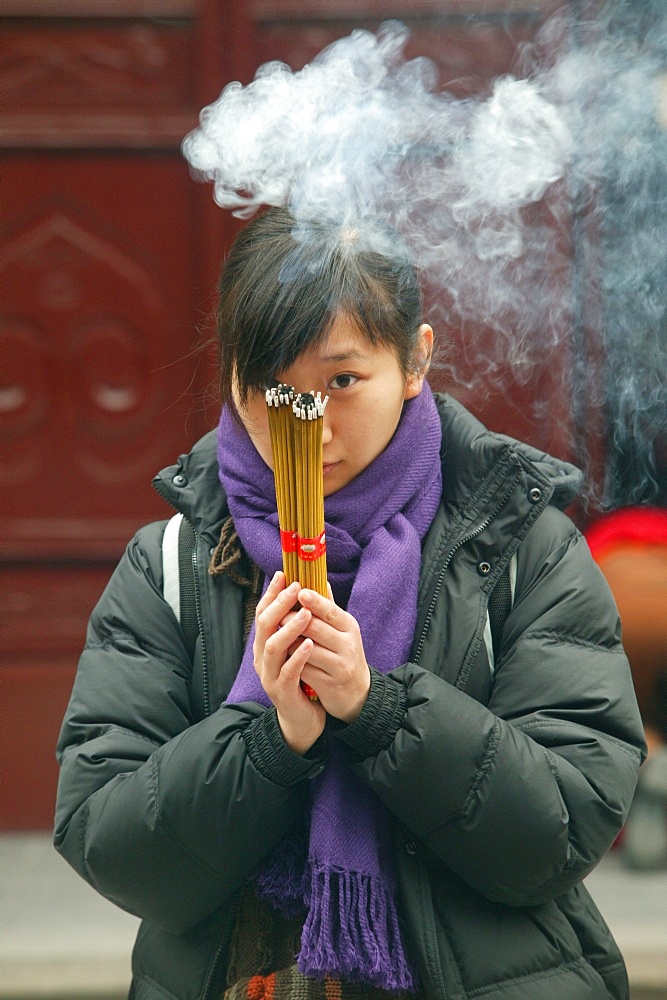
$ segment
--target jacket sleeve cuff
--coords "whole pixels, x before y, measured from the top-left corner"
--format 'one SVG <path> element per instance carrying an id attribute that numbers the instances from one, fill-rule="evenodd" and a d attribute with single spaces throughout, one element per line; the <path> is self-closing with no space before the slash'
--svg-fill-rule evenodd
<path id="1" fill-rule="evenodd" d="M 388 749 L 402 725 L 407 706 L 407 697 L 403 685 L 394 680 L 389 676 L 371 668 L 371 686 L 367 700 L 357 719 L 347 725 L 336 720 L 328 720 L 328 729 L 334 736 L 345 744 L 353 758 L 360 761 Z"/>
<path id="2" fill-rule="evenodd" d="M 255 718 L 243 731 L 243 737 L 250 759 L 259 772 L 270 781 L 285 787 L 289 787 L 305 780 L 311 779 L 322 771 L 328 759 L 328 745 L 326 736 L 321 736 L 305 755 L 298 755 L 285 742 L 279 725 L 275 708 L 270 708 Z"/>

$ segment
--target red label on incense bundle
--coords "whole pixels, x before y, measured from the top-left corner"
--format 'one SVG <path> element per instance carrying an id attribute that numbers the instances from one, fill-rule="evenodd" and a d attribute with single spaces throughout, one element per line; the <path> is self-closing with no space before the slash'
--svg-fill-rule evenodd
<path id="1" fill-rule="evenodd" d="M 303 690 L 307 697 L 312 701 L 320 701 L 317 694 L 312 687 L 302 680 L 301 679 L 300 683 Z"/>
<path id="2" fill-rule="evenodd" d="M 319 559 L 326 551 L 326 547 L 325 532 L 323 531 L 318 537 L 312 538 L 308 538 L 298 537 L 298 557 L 303 561 L 313 561 Z"/>
<path id="3" fill-rule="evenodd" d="M 280 533 L 281 547 L 284 552 L 289 553 L 297 551 L 297 531 L 286 531 L 281 528 Z"/>

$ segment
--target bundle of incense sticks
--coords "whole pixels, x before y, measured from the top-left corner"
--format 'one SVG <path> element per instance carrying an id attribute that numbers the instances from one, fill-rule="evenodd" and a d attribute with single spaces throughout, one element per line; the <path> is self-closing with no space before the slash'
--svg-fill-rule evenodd
<path id="1" fill-rule="evenodd" d="M 323 596 L 327 596 L 326 542 L 325 538 L 322 442 L 323 415 L 329 397 L 322 398 L 320 393 L 296 393 L 293 387 L 279 383 L 268 388 L 266 394 L 284 572 L 287 585 L 296 580 Z M 316 697 L 315 693 L 304 684 L 309 697 Z"/>
<path id="2" fill-rule="evenodd" d="M 288 585 L 295 580 L 323 596 L 327 596 L 326 549 L 324 526 L 323 468 L 322 449 L 322 418 L 329 397 L 322 398 L 320 393 L 295 393 L 294 387 L 278 384 L 266 390 L 277 504 L 283 557 L 283 566 Z"/>

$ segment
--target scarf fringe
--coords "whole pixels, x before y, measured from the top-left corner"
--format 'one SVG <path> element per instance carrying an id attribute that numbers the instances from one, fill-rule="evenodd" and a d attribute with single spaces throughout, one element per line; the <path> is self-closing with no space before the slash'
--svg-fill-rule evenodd
<path id="1" fill-rule="evenodd" d="M 406 958 L 401 938 L 395 901 L 385 885 L 376 879 L 356 872 L 336 871 L 323 867 L 311 870 L 308 904 L 309 910 L 302 934 L 298 968 L 303 975 L 318 979 L 329 977 L 351 982 L 364 982 L 389 991 L 415 990 L 415 980 Z"/>
<path id="2" fill-rule="evenodd" d="M 292 918 L 304 909 L 304 899 L 307 893 L 307 878 L 305 868 L 308 846 L 308 829 L 305 825 L 295 828 L 278 843 L 271 854 L 269 862 L 261 867 L 255 876 L 255 891 L 259 897 L 280 911 L 288 918 Z"/>

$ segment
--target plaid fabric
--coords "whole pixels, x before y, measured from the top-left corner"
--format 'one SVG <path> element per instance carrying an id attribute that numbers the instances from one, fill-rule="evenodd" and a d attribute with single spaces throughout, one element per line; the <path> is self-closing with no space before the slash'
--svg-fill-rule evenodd
<path id="1" fill-rule="evenodd" d="M 403 991 L 395 993 L 382 990 L 366 984 L 349 984 L 327 979 L 320 981 L 306 978 L 299 973 L 295 965 L 266 975 L 257 975 L 241 980 L 225 992 L 225 1000 L 377 1000 L 400 1000 L 408 997 L 413 1000 L 417 994 Z"/>
<path id="2" fill-rule="evenodd" d="M 329 979 L 317 980 L 306 978 L 297 969 L 295 959 L 300 947 L 300 938 L 305 912 L 289 920 L 262 901 L 248 888 L 244 892 L 231 945 L 226 989 L 221 1000 L 425 1000 L 418 992 L 388 992 L 365 984 L 340 982 Z"/>

